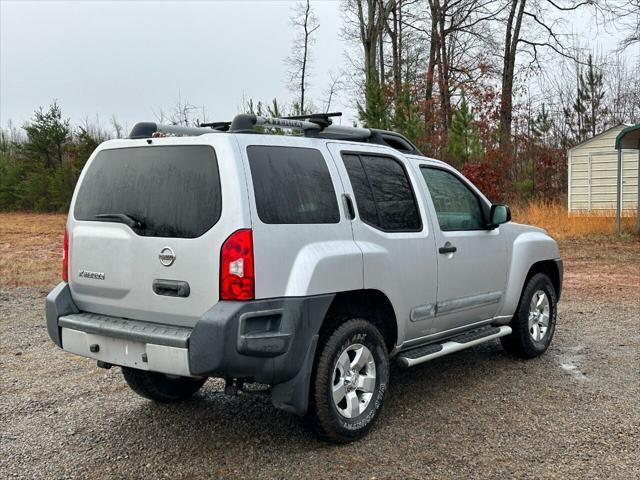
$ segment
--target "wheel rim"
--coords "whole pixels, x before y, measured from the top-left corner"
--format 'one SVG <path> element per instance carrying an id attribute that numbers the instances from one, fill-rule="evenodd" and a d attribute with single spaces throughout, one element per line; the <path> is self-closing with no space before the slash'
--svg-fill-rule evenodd
<path id="1" fill-rule="evenodd" d="M 347 418 L 354 418 L 363 413 L 371 401 L 376 385 L 376 369 L 374 357 L 369 349 L 361 344 L 353 344 L 346 348 L 339 356 L 334 369 L 332 384 L 332 396 L 334 404 L 339 414 Z"/>
<path id="2" fill-rule="evenodd" d="M 533 340 L 537 342 L 541 341 L 546 335 L 549 329 L 550 313 L 550 303 L 547 295 L 543 290 L 539 290 L 534 293 L 530 303 L 528 323 L 529 328 L 529 332 Z"/>

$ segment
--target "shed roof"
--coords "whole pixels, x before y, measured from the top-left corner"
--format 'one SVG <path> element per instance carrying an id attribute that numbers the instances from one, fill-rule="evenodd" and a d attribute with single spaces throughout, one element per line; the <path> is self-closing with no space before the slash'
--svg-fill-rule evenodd
<path id="1" fill-rule="evenodd" d="M 625 128 L 618 134 L 616 138 L 615 147 L 617 150 L 624 149 L 640 149 L 640 124 L 636 124 Z"/>
<path id="2" fill-rule="evenodd" d="M 625 128 L 631 126 L 628 124 L 620 123 L 610 127 L 605 130 L 586 140 L 570 148 L 569 152 L 577 148 L 587 144 L 596 140 L 615 129 L 620 129 L 621 127 L 624 131 Z"/>

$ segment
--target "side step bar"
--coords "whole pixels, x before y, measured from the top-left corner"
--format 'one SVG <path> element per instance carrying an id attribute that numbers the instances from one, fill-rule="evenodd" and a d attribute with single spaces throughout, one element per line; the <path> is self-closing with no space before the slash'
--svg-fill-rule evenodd
<path id="1" fill-rule="evenodd" d="M 461 334 L 451 338 L 444 342 L 431 344 L 419 347 L 400 353 L 397 358 L 399 364 L 404 367 L 408 368 L 448 354 L 456 352 L 488 341 L 497 338 L 511 334 L 512 330 L 510 326 L 501 326 L 499 327 L 486 327 Z"/>

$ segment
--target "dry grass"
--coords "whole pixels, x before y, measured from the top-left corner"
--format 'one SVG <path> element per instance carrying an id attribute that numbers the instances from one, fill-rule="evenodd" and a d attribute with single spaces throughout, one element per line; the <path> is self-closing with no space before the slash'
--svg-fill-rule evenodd
<path id="1" fill-rule="evenodd" d="M 54 214 L 0 213 L 0 288 L 28 286 L 49 287 L 59 281 L 61 274 L 61 266 L 62 244 L 66 215 Z"/>
<path id="2" fill-rule="evenodd" d="M 610 211 L 575 213 L 569 214 L 566 207 L 558 203 L 534 202 L 529 204 L 519 206 L 515 205 L 512 209 L 514 221 L 538 226 L 547 230 L 556 240 L 579 237 L 611 235 L 615 235 L 615 212 Z M 626 212 L 621 221 L 623 232 L 630 234 L 634 231 L 636 224 L 635 212 Z"/>
<path id="3" fill-rule="evenodd" d="M 550 233 L 560 240 L 560 249 L 565 262 L 565 278 L 566 294 L 573 295 L 595 293 L 610 296 L 622 296 L 637 295 L 640 288 L 640 238 L 629 235 L 619 242 L 611 236 L 614 227 L 612 218 L 600 216 L 567 216 L 566 210 L 558 206 L 537 204 L 521 209 L 514 209 L 514 220 L 531 223 L 548 229 Z M 0 213 L 0 288 L 35 287 L 45 292 L 60 280 L 62 241 L 66 216 L 59 214 Z M 628 231 L 633 224 L 633 219 L 625 218 L 625 225 Z"/>

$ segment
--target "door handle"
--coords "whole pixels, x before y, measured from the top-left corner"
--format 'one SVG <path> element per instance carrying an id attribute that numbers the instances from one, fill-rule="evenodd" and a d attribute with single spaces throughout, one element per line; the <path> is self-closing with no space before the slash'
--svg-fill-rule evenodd
<path id="1" fill-rule="evenodd" d="M 445 254 L 454 253 L 457 251 L 457 247 L 453 246 L 450 242 L 446 242 L 445 245 L 439 248 L 439 253 L 441 254 Z"/>
<path id="2" fill-rule="evenodd" d="M 158 295 L 166 296 L 183 297 L 188 297 L 190 293 L 190 288 L 188 283 L 183 281 L 168 280 L 162 279 L 155 279 L 152 285 L 154 293 Z"/>
<path id="3" fill-rule="evenodd" d="M 347 194 L 343 194 L 343 199 L 347 213 L 349 220 L 354 220 L 355 218 L 355 212 L 354 208 L 353 203 L 350 196 Z"/>

